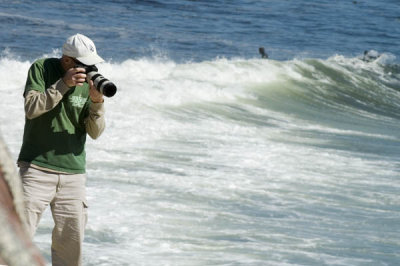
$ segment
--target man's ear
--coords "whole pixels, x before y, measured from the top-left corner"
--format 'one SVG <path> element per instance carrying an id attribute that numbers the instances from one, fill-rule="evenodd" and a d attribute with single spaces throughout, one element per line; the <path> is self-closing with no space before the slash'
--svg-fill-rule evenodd
<path id="1" fill-rule="evenodd" d="M 71 61 L 73 61 L 70 57 L 63 55 L 61 59 L 62 62 L 67 64 L 71 64 Z"/>
<path id="2" fill-rule="evenodd" d="M 72 59 L 68 56 L 63 55 L 61 59 L 60 58 L 61 62 L 61 63 L 63 67 L 65 71 L 66 69 L 66 71 L 71 68 L 74 67 L 75 63 Z"/>

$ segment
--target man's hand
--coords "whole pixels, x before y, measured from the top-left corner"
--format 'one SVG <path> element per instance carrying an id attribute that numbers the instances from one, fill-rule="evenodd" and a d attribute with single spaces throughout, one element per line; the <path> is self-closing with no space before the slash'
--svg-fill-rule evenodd
<path id="1" fill-rule="evenodd" d="M 89 90 L 91 101 L 94 103 L 100 103 L 104 102 L 103 94 L 96 89 L 94 85 L 92 80 L 89 80 L 90 90 Z"/>
<path id="2" fill-rule="evenodd" d="M 70 68 L 65 74 L 63 78 L 64 83 L 69 87 L 78 86 L 82 86 L 86 79 L 85 69 L 83 68 Z"/>

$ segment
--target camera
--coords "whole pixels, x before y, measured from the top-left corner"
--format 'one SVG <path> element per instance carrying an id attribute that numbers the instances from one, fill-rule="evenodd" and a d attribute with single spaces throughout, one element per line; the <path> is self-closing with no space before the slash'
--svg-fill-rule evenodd
<path id="1" fill-rule="evenodd" d="M 107 79 L 99 73 L 98 72 L 98 68 L 94 65 L 87 66 L 89 65 L 80 64 L 76 64 L 74 68 L 83 68 L 85 69 L 85 73 L 89 79 L 93 81 L 95 88 L 105 96 L 110 97 L 114 96 L 117 90 L 117 89 L 116 85 Z"/>

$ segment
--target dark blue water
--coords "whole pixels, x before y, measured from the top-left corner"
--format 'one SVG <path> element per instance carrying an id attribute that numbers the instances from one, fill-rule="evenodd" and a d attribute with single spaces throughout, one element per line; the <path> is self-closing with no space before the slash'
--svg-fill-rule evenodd
<path id="1" fill-rule="evenodd" d="M 247 0 L 225 1 L 183 1 L 153 0 L 151 1 L 0 1 L 0 52 L 7 48 L 14 54 L 30 59 L 38 57 L 60 47 L 67 36 L 80 32 L 91 37 L 96 43 L 100 54 L 109 60 L 122 61 L 129 58 L 135 58 L 161 56 L 177 61 L 202 61 L 222 57 L 231 58 L 235 57 L 248 58 L 258 57 L 258 46 L 264 46 L 271 58 L 280 60 L 301 57 L 324 58 L 337 54 L 348 56 L 359 56 L 364 50 L 373 49 L 383 53 L 400 54 L 399 42 L 400 38 L 400 2 L 396 0 L 376 1 L 372 0 L 346 1 L 293 1 L 282 0 L 254 1 Z"/>

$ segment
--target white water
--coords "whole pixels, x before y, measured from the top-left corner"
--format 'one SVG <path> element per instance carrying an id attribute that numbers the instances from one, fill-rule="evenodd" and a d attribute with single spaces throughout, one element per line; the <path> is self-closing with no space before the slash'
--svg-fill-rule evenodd
<path id="1" fill-rule="evenodd" d="M 309 95 L 298 93 L 309 87 L 295 87 L 307 82 L 313 90 L 330 95 L 321 84 L 336 85 L 335 81 L 311 64 L 296 60 L 285 62 L 258 60 L 219 60 L 197 63 L 177 64 L 173 62 L 143 59 L 101 64 L 98 71 L 118 85 L 118 93 L 112 98 L 106 99 L 107 129 L 99 140 L 87 140 L 89 217 L 84 254 L 85 265 L 356 265 L 392 265 L 400 259 L 396 251 L 400 248 L 398 225 L 400 209 L 397 148 L 399 139 L 395 118 L 357 109 L 349 104 L 345 113 L 339 111 L 344 102 L 327 103 L 325 108 L 338 111 L 334 114 L 308 100 Z M 0 130 L 13 155 L 17 157 L 22 138 L 24 118 L 22 92 L 30 63 L 4 57 L 0 61 L 1 94 Z M 41 222 L 35 241 L 49 259 L 52 222 L 48 211 Z M 318 82 L 300 73 L 302 65 L 320 75 Z M 337 62 L 344 59 L 346 67 L 357 61 L 340 58 L 322 62 L 343 70 Z M 367 121 L 380 121 L 387 129 L 377 128 Z M 390 146 L 394 149 L 391 153 L 381 153 Z M 266 98 L 265 104 L 259 99 Z"/>

